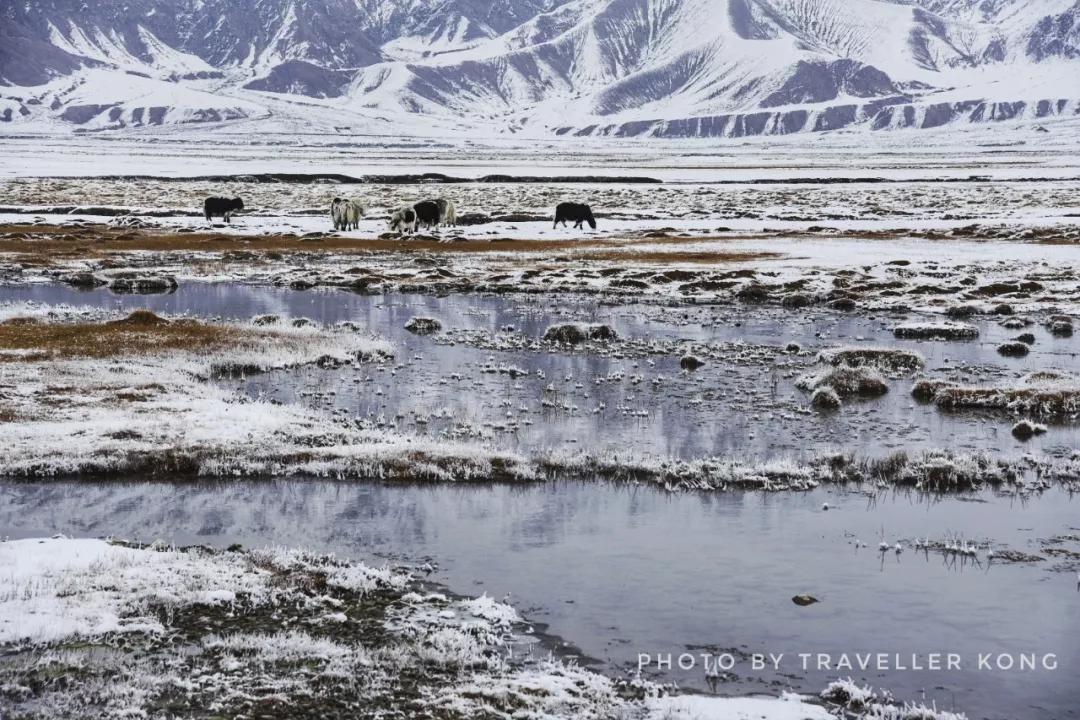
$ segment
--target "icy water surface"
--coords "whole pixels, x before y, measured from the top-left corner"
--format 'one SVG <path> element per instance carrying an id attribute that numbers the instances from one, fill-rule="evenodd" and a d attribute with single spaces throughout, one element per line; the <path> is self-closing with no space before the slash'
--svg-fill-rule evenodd
<path id="1" fill-rule="evenodd" d="M 698 655 L 694 668 L 653 673 L 687 688 L 724 693 L 818 691 L 837 675 L 888 688 L 899 697 L 966 711 L 970 718 L 1079 717 L 1080 595 L 1075 569 L 1059 558 L 1023 565 L 957 563 L 909 548 L 915 537 L 943 540 L 950 533 L 1040 555 L 1044 538 L 1080 533 L 1077 501 L 1057 489 L 1024 501 L 986 494 L 937 501 L 905 494 L 869 498 L 855 492 L 670 494 L 651 487 L 563 482 L 530 485 L 406 486 L 302 481 L 166 484 L 119 477 L 115 483 L 0 483 L 0 536 L 101 535 L 191 543 L 304 546 L 352 557 L 438 565 L 432 577 L 458 593 L 509 596 L 522 611 L 616 675 L 636 667 L 639 654 Z M 1014 418 L 992 414 L 946 414 L 910 399 L 910 378 L 894 379 L 883 399 L 847 402 L 840 413 L 824 417 L 807 410 L 808 396 L 793 386 L 795 377 L 814 368 L 817 350 L 839 344 L 874 344 L 916 349 L 927 358 L 927 372 L 985 382 L 1006 381 L 1037 368 L 1076 369 L 1076 340 L 1052 338 L 1037 324 L 1034 351 L 1023 362 L 998 357 L 995 346 L 1015 334 L 990 319 L 977 321 L 983 337 L 970 343 L 914 343 L 894 341 L 890 329 L 905 318 L 733 306 L 604 305 L 595 298 L 491 296 L 357 295 L 345 292 L 305 292 L 230 284 L 185 284 L 173 295 L 127 296 L 55 286 L 0 287 L 0 301 L 22 300 L 239 319 L 268 314 L 332 323 L 349 321 L 396 344 L 394 362 L 331 370 L 310 368 L 230 381 L 252 395 L 305 404 L 417 433 L 475 438 L 528 453 L 555 450 L 692 457 L 716 453 L 737 459 L 798 458 L 836 449 L 871 455 L 929 447 L 1057 454 L 1080 444 L 1076 421 L 1056 423 L 1044 437 L 1023 445 L 1008 432 Z M 679 353 L 631 357 L 618 345 L 592 353 L 481 349 L 475 342 L 540 337 L 551 323 L 570 320 L 608 323 L 626 339 L 748 344 L 690 374 L 679 369 Z M 802 670 L 801 652 L 902 654 L 960 653 L 965 670 L 949 673 Z M 1056 653 L 1058 669 L 1008 672 L 976 670 L 978 653 Z M 739 659 L 730 676 L 709 678 L 700 656 L 731 652 Z M 403 328 L 414 315 L 438 318 L 445 329 L 437 336 L 415 336 Z M 745 653 L 785 653 L 780 671 L 754 671 Z M 875 551 L 881 535 L 910 546 L 900 555 Z M 802 592 L 822 601 L 805 609 L 791 603 Z M 521 369 L 525 375 L 498 373 L 498 367 Z"/>
<path id="2" fill-rule="evenodd" d="M 1077 718 L 1080 693 L 1075 681 L 1080 663 L 1080 595 L 1075 572 L 1054 572 L 1055 560 L 1023 565 L 956 563 L 937 554 L 876 552 L 881 531 L 889 542 L 956 533 L 1038 555 L 1044 538 L 1078 531 L 1077 501 L 1055 490 L 1025 502 L 986 494 L 938 502 L 905 494 L 871 497 L 829 489 L 806 493 L 669 494 L 654 488 L 583 482 L 507 485 L 426 486 L 282 480 L 278 481 L 191 484 L 137 483 L 0 483 L 0 536 L 31 537 L 61 532 L 77 536 L 115 535 L 150 542 L 304 546 L 353 558 L 436 564 L 432 578 L 459 593 L 510 598 L 531 621 L 542 623 L 616 675 L 636 666 L 639 654 L 735 654 L 740 660 L 723 681 L 710 681 L 700 659 L 694 669 L 662 672 L 657 676 L 687 688 L 731 694 L 778 691 L 791 687 L 813 694 L 838 675 L 889 688 L 900 698 L 932 701 L 967 712 L 969 718 Z M 959 653 L 964 670 L 944 673 L 803 671 L 796 653 L 898 652 L 909 666 L 911 654 Z M 976 671 L 978 653 L 1056 653 L 1057 671 Z M 751 670 L 743 653 L 786 653 L 780 672 Z M 802 609 L 790 600 L 797 593 L 811 593 L 822 602 Z M 857 549 L 855 538 L 871 546 Z"/>
<path id="3" fill-rule="evenodd" d="M 1038 340 L 1024 360 L 1003 359 L 994 348 L 1020 331 L 1004 329 L 992 320 L 978 321 L 982 336 L 975 342 L 906 342 L 893 339 L 891 327 L 917 318 L 725 306 L 662 307 L 638 304 L 609 307 L 594 298 L 478 296 L 358 295 L 347 292 L 306 292 L 231 284 L 185 284 L 173 295 L 125 296 L 102 290 L 83 292 L 60 286 L 0 287 L 0 299 L 135 309 L 145 307 L 164 313 L 248 319 L 261 313 L 333 323 L 349 321 L 396 344 L 395 363 L 342 370 L 307 369 L 272 373 L 237 381 L 252 395 L 305 404 L 414 433 L 489 440 L 509 449 L 694 457 L 719 454 L 744 460 L 799 459 L 836 449 L 880 457 L 898 449 L 945 448 L 970 452 L 986 449 L 1062 453 L 1080 445 L 1080 426 L 1076 422 L 1054 423 L 1047 434 L 1022 444 L 1009 433 L 1015 418 L 996 413 L 945 413 L 910 398 L 911 378 L 893 379 L 887 396 L 872 400 L 850 400 L 840 413 L 825 416 L 809 411 L 808 394 L 793 386 L 800 374 L 817 369 L 816 351 L 839 345 L 875 345 L 915 349 L 927 358 L 927 373 L 973 383 L 1006 382 L 1034 369 L 1076 370 L 1078 339 L 1053 337 L 1037 324 L 1028 329 Z M 619 346 L 600 354 L 481 349 L 468 344 L 477 332 L 497 345 L 505 339 L 541 337 L 550 324 L 569 320 L 608 323 L 626 339 L 748 344 L 745 353 L 734 349 L 691 374 L 679 369 L 680 352 L 644 357 L 617 357 Z M 436 317 L 445 329 L 439 336 L 417 337 L 403 327 L 414 316 Z M 796 342 L 803 350 L 795 356 L 783 348 Z"/>

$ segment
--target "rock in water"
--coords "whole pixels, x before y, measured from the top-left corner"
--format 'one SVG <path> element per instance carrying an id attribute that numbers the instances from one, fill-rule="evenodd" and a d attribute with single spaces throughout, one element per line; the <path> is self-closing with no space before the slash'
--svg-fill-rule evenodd
<path id="1" fill-rule="evenodd" d="M 811 398 L 811 406 L 819 410 L 836 410 L 840 408 L 842 404 L 841 399 L 833 388 L 821 387 L 814 391 Z"/>
<path id="2" fill-rule="evenodd" d="M 1000 355 L 1007 357 L 1024 357 L 1029 353 L 1029 349 L 1027 345 L 1022 342 L 1015 341 L 1004 343 L 998 346 L 997 351 Z"/>
<path id="3" fill-rule="evenodd" d="M 819 600 L 811 595 L 801 594 L 793 597 L 792 600 L 795 604 L 803 607 L 811 605 L 819 602 Z"/>
<path id="4" fill-rule="evenodd" d="M 549 327 L 545 333 L 544 340 L 550 342 L 555 342 L 573 345 L 579 344 L 585 341 L 586 335 L 582 328 L 577 325 L 571 324 L 567 324 Z"/>
<path id="5" fill-rule="evenodd" d="M 165 275 L 158 276 L 141 274 L 132 272 L 124 272 L 113 275 L 110 279 L 108 286 L 111 291 L 118 294 L 170 294 L 176 291 L 178 287 L 178 282 L 174 277 Z"/>
<path id="6" fill-rule="evenodd" d="M 691 355 L 687 355 L 681 358 L 680 363 L 681 368 L 692 371 L 704 365 L 704 362 L 695 356 Z"/>
<path id="7" fill-rule="evenodd" d="M 77 272 L 62 277 L 61 281 L 73 287 L 81 289 L 93 289 L 108 284 L 105 280 L 97 277 L 89 272 Z"/>
<path id="8" fill-rule="evenodd" d="M 610 341 L 617 340 L 618 336 L 615 330 L 607 325 L 599 324 L 590 326 L 589 325 L 588 332 L 589 339 L 596 341 Z"/>
<path id="9" fill-rule="evenodd" d="M 405 329 L 415 334 L 422 335 L 428 335 L 438 332 L 442 327 L 440 322 L 436 319 L 423 317 L 415 317 L 406 322 Z"/>
<path id="10" fill-rule="evenodd" d="M 1047 430 L 1047 426 L 1024 419 L 1016 423 L 1011 430 L 1013 436 L 1022 441 L 1026 441 L 1037 435 L 1044 434 Z"/>

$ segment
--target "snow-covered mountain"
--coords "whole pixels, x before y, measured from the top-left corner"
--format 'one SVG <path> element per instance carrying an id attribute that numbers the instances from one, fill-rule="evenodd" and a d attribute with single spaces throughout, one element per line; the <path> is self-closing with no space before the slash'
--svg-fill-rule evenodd
<path id="1" fill-rule="evenodd" d="M 84 131 L 198 123 L 260 122 L 264 127 L 306 127 L 317 130 L 505 133 L 681 137 L 774 134 L 862 127 L 881 130 L 1076 115 L 1080 108 L 1080 0 L 253 0 L 37 0 L 0 6 L 0 121 Z"/>

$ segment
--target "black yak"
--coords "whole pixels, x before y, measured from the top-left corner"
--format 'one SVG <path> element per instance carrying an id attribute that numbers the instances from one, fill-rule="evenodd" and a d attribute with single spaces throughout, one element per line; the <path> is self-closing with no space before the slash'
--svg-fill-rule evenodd
<path id="1" fill-rule="evenodd" d="M 565 202 L 557 205 L 555 212 L 554 224 L 553 227 L 557 227 L 560 222 L 565 226 L 568 221 L 574 221 L 574 228 L 582 228 L 582 223 L 587 222 L 592 229 L 596 229 L 596 223 L 590 206 L 583 204 Z"/>
<path id="2" fill-rule="evenodd" d="M 392 232 L 396 232 L 406 234 L 415 232 L 417 225 L 415 210 L 411 207 L 404 207 L 392 213 L 389 220 L 389 228 Z"/>
<path id="3" fill-rule="evenodd" d="M 442 215 L 437 201 L 425 200 L 410 206 L 403 207 L 391 215 L 389 226 L 391 231 L 407 234 L 416 232 L 420 226 L 435 227 L 439 225 Z"/>
<path id="4" fill-rule="evenodd" d="M 430 200 L 427 200 L 416 203 L 413 207 L 415 211 L 417 225 L 423 227 L 438 227 L 442 216 L 442 210 L 437 201 Z"/>
<path id="5" fill-rule="evenodd" d="M 204 212 L 206 220 L 211 223 L 213 216 L 221 216 L 226 223 L 230 223 L 230 219 L 233 213 L 244 209 L 244 204 L 241 198 L 236 198 L 230 199 L 219 197 L 208 197 L 204 203 Z"/>

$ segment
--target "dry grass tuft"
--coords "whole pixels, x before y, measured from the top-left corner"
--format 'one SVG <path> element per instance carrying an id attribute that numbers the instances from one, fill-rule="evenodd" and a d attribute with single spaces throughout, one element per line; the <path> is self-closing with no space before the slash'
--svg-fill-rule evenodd
<path id="1" fill-rule="evenodd" d="M 865 366 L 854 367 L 842 365 L 817 374 L 805 375 L 796 380 L 796 387 L 808 391 L 815 391 L 822 388 L 830 388 L 840 398 L 855 396 L 875 397 L 888 393 L 888 386 L 876 369 Z"/>
<path id="2" fill-rule="evenodd" d="M 16 317 L 14 318 L 10 318 L 4 321 L 0 322 L 0 326 L 8 326 L 17 327 L 37 324 L 39 322 L 36 318 L 26 317 Z"/>
<path id="3" fill-rule="evenodd" d="M 923 369 L 924 359 L 917 353 L 905 350 L 892 348 L 877 348 L 873 347 L 859 348 L 846 347 L 823 351 L 820 355 L 820 360 L 836 366 L 846 365 L 852 367 L 873 366 L 886 371 L 900 373 L 909 373 Z"/>
<path id="4" fill-rule="evenodd" d="M 979 332 L 976 327 L 959 323 L 945 322 L 938 323 L 909 323 L 896 326 L 893 331 L 896 338 L 914 340 L 939 340 L 952 341 L 973 340 L 979 338 Z"/>
<path id="5" fill-rule="evenodd" d="M 226 260 L 244 259 L 253 263 L 264 262 L 275 254 L 314 253 L 359 254 L 385 253 L 454 255 L 491 253 L 542 254 L 572 253 L 584 260 L 656 263 L 726 264 L 780 258 L 778 253 L 691 249 L 682 247 L 728 239 L 724 237 L 683 237 L 662 239 L 638 238 L 522 239 L 497 238 L 443 243 L 434 238 L 353 238 L 329 234 L 315 238 L 304 238 L 293 234 L 227 235 L 214 232 L 178 232 L 165 228 L 117 228 L 106 225 L 82 226 L 10 224 L 0 226 L 0 255 L 12 254 L 21 262 L 36 266 L 51 266 L 61 261 L 106 259 L 118 253 L 145 252 L 222 253 Z"/>
<path id="6" fill-rule="evenodd" d="M 934 396 L 934 400 L 940 408 L 951 410 L 980 409 L 1001 410 L 1027 413 L 1039 417 L 1066 415 L 1080 411 L 1080 388 L 1064 386 L 1056 387 L 1036 387 L 947 387 L 939 389 Z"/>
<path id="7" fill-rule="evenodd" d="M 127 317 L 119 320 L 112 321 L 107 324 L 112 325 L 139 326 L 145 327 L 148 326 L 156 326 L 169 324 L 169 321 L 148 310 L 136 310 Z"/>
<path id="8" fill-rule="evenodd" d="M 139 310 L 120 320 L 98 323 L 55 324 L 35 322 L 23 322 L 21 317 L 0 324 L 0 361 L 83 358 L 105 358 L 176 351 L 194 352 L 228 349 L 244 338 L 245 331 L 231 326 L 209 324 L 193 320 L 168 321 L 146 310 Z"/>

